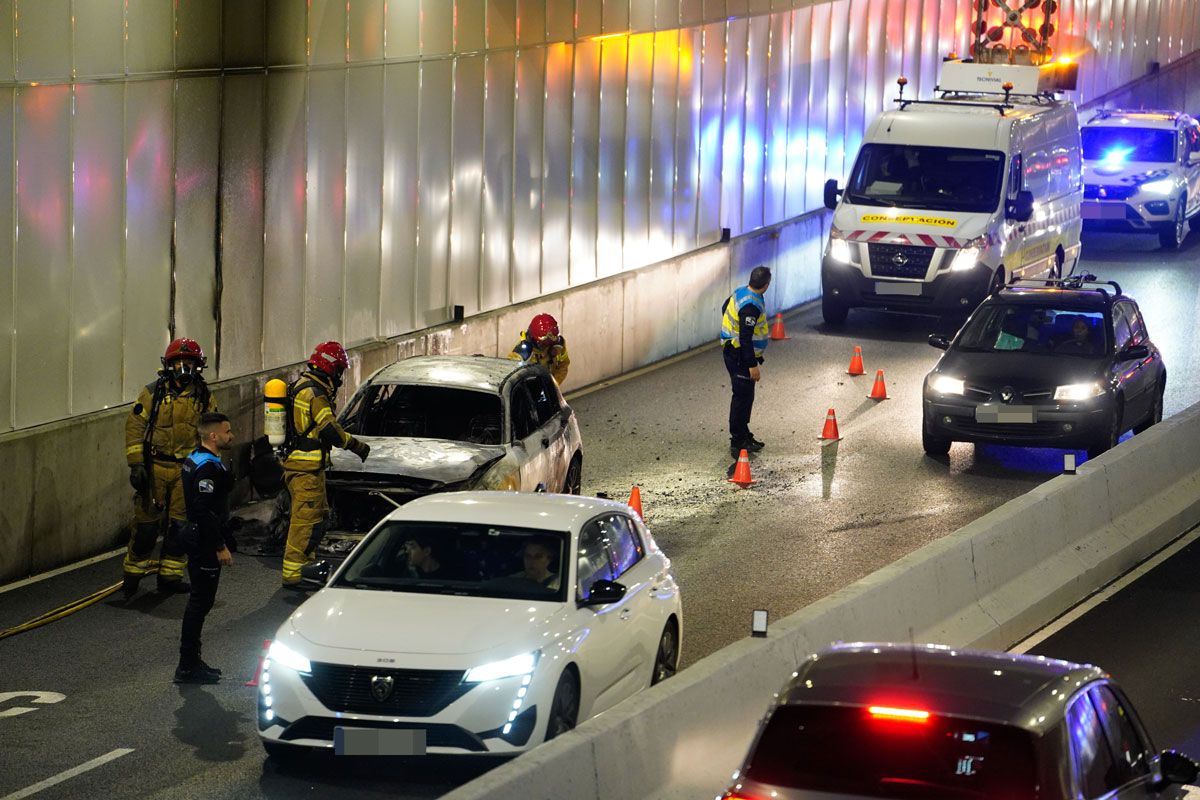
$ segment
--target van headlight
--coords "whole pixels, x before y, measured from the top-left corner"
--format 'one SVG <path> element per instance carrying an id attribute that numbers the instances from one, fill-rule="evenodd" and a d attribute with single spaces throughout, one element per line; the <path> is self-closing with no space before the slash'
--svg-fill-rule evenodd
<path id="1" fill-rule="evenodd" d="M 938 394 L 949 395 L 956 395 L 963 396 L 965 387 L 965 380 L 952 378 L 945 375 L 937 374 L 930 376 L 928 385 L 931 391 Z"/>
<path id="2" fill-rule="evenodd" d="M 1146 193 L 1162 195 L 1170 195 L 1175 189 L 1175 181 L 1169 178 L 1145 183 L 1139 186 L 1139 190 Z"/>
<path id="3" fill-rule="evenodd" d="M 539 652 L 535 651 L 470 668 L 462 680 L 467 683 L 476 683 L 497 680 L 510 677 L 525 675 L 532 673 L 537 663 Z"/>
<path id="4" fill-rule="evenodd" d="M 1057 386 L 1054 396 L 1054 401 L 1082 401 L 1092 399 L 1103 394 L 1103 386 L 1098 382 L 1092 382 Z"/>
<path id="5" fill-rule="evenodd" d="M 957 251 L 951 263 L 950 269 L 954 272 L 971 270 L 979 263 L 979 259 L 983 251 L 989 244 L 989 237 L 981 236 L 970 241 Z"/>
<path id="6" fill-rule="evenodd" d="M 300 673 L 311 673 L 311 661 L 277 640 L 271 643 L 268 653 L 268 658 L 271 662 L 288 667 Z"/>
<path id="7" fill-rule="evenodd" d="M 835 227 L 831 227 L 828 254 L 831 259 L 840 264 L 848 264 L 852 263 L 852 254 L 850 244 L 844 237 L 841 231 Z"/>

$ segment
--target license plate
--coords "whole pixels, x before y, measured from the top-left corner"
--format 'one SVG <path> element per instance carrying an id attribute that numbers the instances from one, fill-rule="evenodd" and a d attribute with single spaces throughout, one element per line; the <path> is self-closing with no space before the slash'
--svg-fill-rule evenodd
<path id="1" fill-rule="evenodd" d="M 987 404 L 983 404 L 976 407 L 975 414 L 976 421 L 980 423 L 1001 424 L 1029 424 L 1035 422 L 1035 410 L 1033 406 Z"/>
<path id="2" fill-rule="evenodd" d="M 334 728 L 334 751 L 337 756 L 421 756 L 426 754 L 426 731 L 358 728 L 339 726 Z"/>
<path id="3" fill-rule="evenodd" d="M 883 282 L 877 281 L 875 285 L 875 293 L 881 295 L 918 296 L 922 294 L 922 283 L 894 282 Z"/>
<path id="4" fill-rule="evenodd" d="M 1085 219 L 1107 220 L 1116 219 L 1126 219 L 1125 203 L 1117 202 L 1111 202 L 1083 201 L 1081 205 L 1081 216 Z"/>

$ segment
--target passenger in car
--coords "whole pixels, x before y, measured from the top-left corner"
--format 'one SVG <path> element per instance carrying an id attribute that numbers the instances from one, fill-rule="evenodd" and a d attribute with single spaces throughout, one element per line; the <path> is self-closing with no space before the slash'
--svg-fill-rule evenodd
<path id="1" fill-rule="evenodd" d="M 442 566 L 440 562 L 434 555 L 434 540 L 430 537 L 417 535 L 407 540 L 404 545 L 408 558 L 408 562 L 405 577 L 416 579 L 424 578 L 438 573 Z"/>
<path id="2" fill-rule="evenodd" d="M 525 543 L 522 554 L 524 566 L 523 570 L 510 576 L 535 582 L 547 589 L 556 590 L 560 589 L 560 576 L 551 570 L 554 554 L 553 550 L 547 543 L 537 540 L 531 540 Z"/>

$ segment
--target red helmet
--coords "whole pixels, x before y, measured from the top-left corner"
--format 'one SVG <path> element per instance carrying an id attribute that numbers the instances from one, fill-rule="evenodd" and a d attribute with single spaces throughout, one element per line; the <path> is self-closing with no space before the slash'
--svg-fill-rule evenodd
<path id="1" fill-rule="evenodd" d="M 558 324 L 554 317 L 548 314 L 538 314 L 531 321 L 528 328 L 528 334 L 531 339 L 536 342 L 543 343 L 553 339 L 557 339 L 559 335 L 559 329 Z"/>
<path id="2" fill-rule="evenodd" d="M 316 346 L 308 362 L 314 368 L 332 377 L 340 377 L 343 371 L 348 368 L 349 364 L 347 353 L 341 344 L 335 341 L 327 341 Z"/>
<path id="3" fill-rule="evenodd" d="M 206 366 L 207 361 L 200 344 L 191 338 L 181 337 L 173 340 L 168 346 L 161 360 L 164 366 L 176 360 L 191 360 L 199 369 Z"/>

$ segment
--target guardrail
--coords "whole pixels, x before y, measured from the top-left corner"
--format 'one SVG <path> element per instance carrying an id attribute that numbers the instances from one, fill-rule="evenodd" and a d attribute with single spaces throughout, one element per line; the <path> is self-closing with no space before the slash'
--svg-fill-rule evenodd
<path id="1" fill-rule="evenodd" d="M 711 797 L 723 789 L 745 753 L 756 724 L 774 694 L 803 658 L 832 641 L 907 640 L 911 627 L 917 640 L 1002 649 L 1036 630 L 1200 522 L 1200 407 L 1199 403 L 1079 468 L 1078 474 L 1058 476 L 956 531 L 773 625 L 768 639 L 743 639 L 566 734 L 448 794 L 445 800 L 532 800 L 536 798 Z"/>

